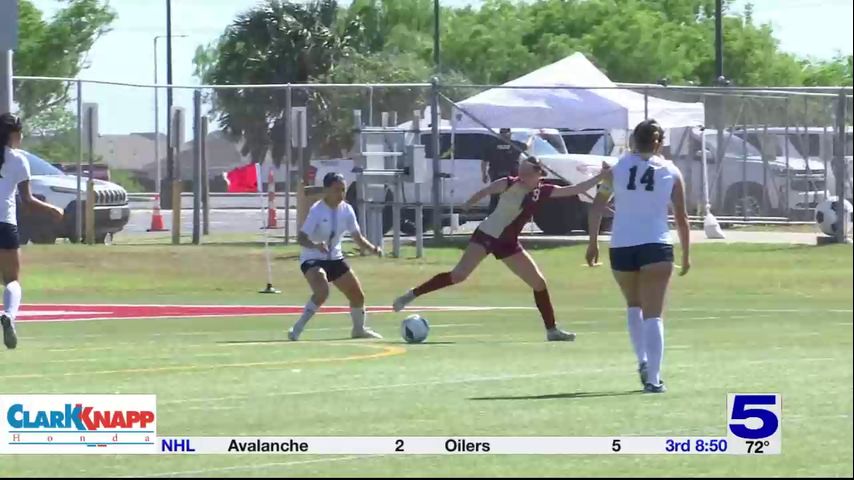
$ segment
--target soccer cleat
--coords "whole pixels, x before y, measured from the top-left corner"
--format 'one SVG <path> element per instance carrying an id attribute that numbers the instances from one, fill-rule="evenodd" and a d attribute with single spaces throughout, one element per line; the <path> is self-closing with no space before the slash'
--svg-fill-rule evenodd
<path id="1" fill-rule="evenodd" d="M 406 306 L 414 300 L 415 296 L 411 289 L 403 295 L 397 298 L 393 303 L 393 309 L 395 312 L 399 312 L 406 308 Z"/>
<path id="2" fill-rule="evenodd" d="M 648 374 L 647 366 L 647 362 L 641 362 L 638 367 L 638 372 L 642 386 L 645 386 L 647 384 Z"/>
<path id="3" fill-rule="evenodd" d="M 297 331 L 295 327 L 291 327 L 288 331 L 288 339 L 291 341 L 297 341 L 299 338 L 301 332 Z"/>
<path id="4" fill-rule="evenodd" d="M 9 349 L 15 349 L 17 345 L 17 339 L 16 332 L 13 321 L 6 313 L 0 315 L 0 325 L 2 325 L 3 337 L 5 346 Z"/>
<path id="5" fill-rule="evenodd" d="M 382 339 L 383 337 L 378 333 L 374 331 L 368 327 L 364 327 L 363 329 L 353 329 L 350 336 L 354 339 Z"/>
<path id="6" fill-rule="evenodd" d="M 555 327 L 547 330 L 547 341 L 574 341 L 576 337 L 576 334 L 571 332 L 567 332 Z"/>
<path id="7" fill-rule="evenodd" d="M 667 390 L 663 382 L 656 385 L 647 382 L 644 386 L 644 393 L 665 393 Z"/>

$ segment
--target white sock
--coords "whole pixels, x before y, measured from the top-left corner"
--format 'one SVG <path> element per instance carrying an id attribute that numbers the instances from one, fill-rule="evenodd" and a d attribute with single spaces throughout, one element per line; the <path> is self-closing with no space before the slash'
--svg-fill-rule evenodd
<path id="1" fill-rule="evenodd" d="M 648 318 L 643 321 L 644 339 L 647 356 L 648 382 L 657 385 L 661 383 L 660 372 L 663 359 L 664 341 L 663 323 L 662 318 L 658 317 Z"/>
<path id="2" fill-rule="evenodd" d="M 7 284 L 3 296 L 4 311 L 13 321 L 17 317 L 18 311 L 21 303 L 22 293 L 21 287 L 18 281 L 14 281 Z"/>
<path id="3" fill-rule="evenodd" d="M 351 307 L 351 316 L 353 324 L 353 329 L 359 331 L 364 330 L 366 316 L 366 312 L 364 307 Z"/>
<path id="4" fill-rule="evenodd" d="M 305 326 L 308 322 L 314 315 L 318 309 L 318 307 L 313 301 L 309 300 L 305 306 L 303 312 L 301 316 L 295 324 L 293 328 L 295 333 L 299 334 L 303 330 Z"/>
<path id="5" fill-rule="evenodd" d="M 627 307 L 627 326 L 632 344 L 639 364 L 646 362 L 647 358 L 646 351 L 644 346 L 643 319 L 642 311 L 640 307 Z"/>

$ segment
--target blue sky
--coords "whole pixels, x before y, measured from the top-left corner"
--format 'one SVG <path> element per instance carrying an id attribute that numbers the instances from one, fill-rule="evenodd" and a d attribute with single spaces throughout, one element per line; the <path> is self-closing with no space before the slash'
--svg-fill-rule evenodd
<path id="1" fill-rule="evenodd" d="M 89 55 L 90 67 L 80 74 L 80 78 L 125 82 L 150 83 L 154 82 L 153 65 L 153 37 L 165 33 L 165 0 L 111 0 L 111 4 L 118 14 L 112 31 L 97 42 Z M 755 20 L 759 22 L 771 22 L 783 49 L 801 56 L 828 58 L 837 53 L 852 54 L 852 17 L 854 10 L 852 0 L 753 0 Z M 235 16 L 255 4 L 256 0 L 173 0 L 173 35 L 184 34 L 188 37 L 173 39 L 174 84 L 192 85 L 199 83 L 193 76 L 192 59 L 197 46 L 215 40 Z M 154 130 L 154 95 L 151 89 L 87 85 L 84 91 L 84 100 L 99 103 L 101 133 L 125 133 Z M 50 16 L 62 3 L 55 0 L 33 0 L 36 6 Z M 190 91 L 176 91 L 175 104 L 189 108 L 193 105 Z M 162 38 L 159 42 L 160 83 L 165 83 L 165 42 Z M 462 0 L 440 0 L 445 4 L 458 5 L 478 2 Z M 733 2 L 733 8 L 740 11 L 746 2 L 739 0 Z M 161 113 L 165 107 L 165 95 L 161 95 Z"/>

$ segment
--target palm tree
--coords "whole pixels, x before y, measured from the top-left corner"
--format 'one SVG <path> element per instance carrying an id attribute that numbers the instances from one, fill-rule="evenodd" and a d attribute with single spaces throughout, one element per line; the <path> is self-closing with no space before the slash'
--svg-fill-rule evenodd
<path id="1" fill-rule="evenodd" d="M 349 54 L 348 37 L 336 34 L 337 4 L 335 0 L 317 0 L 307 3 L 295 3 L 279 0 L 268 1 L 238 16 L 215 45 L 197 53 L 195 61 L 197 71 L 204 83 L 224 85 L 233 84 L 272 84 L 305 83 L 310 79 L 329 72 L 336 60 Z M 241 88 L 237 89 L 217 89 L 212 94 L 213 108 L 223 129 L 235 139 L 243 139 L 242 155 L 248 155 L 255 162 L 262 162 L 269 151 L 274 162 L 279 165 L 284 157 L 286 133 L 286 89 Z M 306 92 L 294 89 L 293 106 L 306 105 L 310 96 Z"/>

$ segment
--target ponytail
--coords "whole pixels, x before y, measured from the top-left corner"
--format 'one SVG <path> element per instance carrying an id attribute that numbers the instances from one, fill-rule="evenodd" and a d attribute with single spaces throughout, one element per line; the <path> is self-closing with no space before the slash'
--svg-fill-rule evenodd
<path id="1" fill-rule="evenodd" d="M 0 116 L 0 144 L 3 148 L 8 147 L 10 142 L 12 133 L 20 133 L 22 130 L 22 123 L 19 117 L 10 113 L 5 113 Z M 5 150 L 2 156 L 0 154 L 0 169 L 2 169 L 5 159 Z"/>

